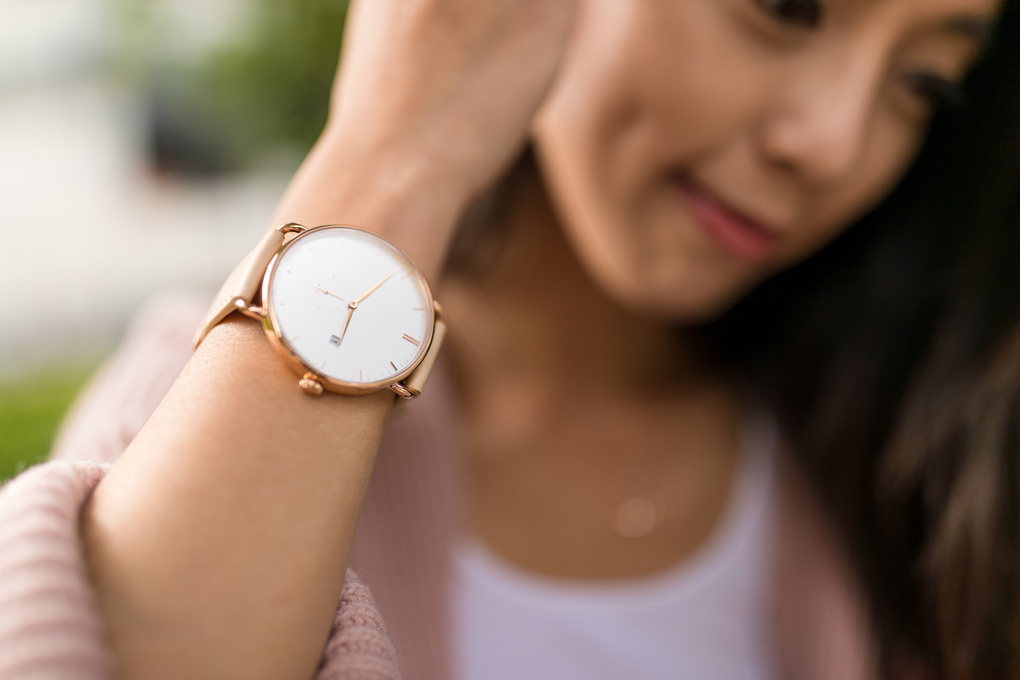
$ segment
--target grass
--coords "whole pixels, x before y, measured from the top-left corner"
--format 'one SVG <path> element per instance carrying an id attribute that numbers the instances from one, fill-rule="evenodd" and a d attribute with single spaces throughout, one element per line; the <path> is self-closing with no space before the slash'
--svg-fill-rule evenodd
<path id="1" fill-rule="evenodd" d="M 95 369 L 94 364 L 62 370 L 39 373 L 0 382 L 0 482 L 16 475 L 29 466 L 47 458 L 61 421 L 77 394 Z"/>

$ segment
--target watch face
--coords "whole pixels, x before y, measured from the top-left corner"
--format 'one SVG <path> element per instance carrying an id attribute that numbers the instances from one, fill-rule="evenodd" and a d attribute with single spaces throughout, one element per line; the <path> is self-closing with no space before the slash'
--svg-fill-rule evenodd
<path id="1" fill-rule="evenodd" d="M 354 391 L 369 390 L 391 385 L 407 376 L 423 356 L 432 337 L 435 318 L 431 294 L 417 267 L 397 248 L 369 232 L 351 227 L 326 226 L 310 229 L 289 241 L 271 263 L 262 290 L 273 332 L 284 348 L 329 384 Z"/>

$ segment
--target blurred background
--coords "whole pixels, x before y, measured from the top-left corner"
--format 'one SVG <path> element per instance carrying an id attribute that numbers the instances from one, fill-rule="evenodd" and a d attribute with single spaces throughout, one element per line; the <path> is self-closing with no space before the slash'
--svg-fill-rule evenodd
<path id="1" fill-rule="evenodd" d="M 88 377 L 116 345 L 133 311 L 153 293 L 170 287 L 212 292 L 263 231 L 285 184 L 324 123 L 329 89 L 338 54 L 347 0 L 0 0 L 0 284 L 5 302 L 0 329 L 0 481 L 46 456 L 61 418 Z"/>

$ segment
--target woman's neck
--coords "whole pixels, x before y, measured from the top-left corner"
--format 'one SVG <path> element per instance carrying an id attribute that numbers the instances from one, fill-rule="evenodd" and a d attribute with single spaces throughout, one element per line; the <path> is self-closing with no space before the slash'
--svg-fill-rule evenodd
<path id="1" fill-rule="evenodd" d="M 501 367 L 513 366 L 515 373 L 523 369 L 551 389 L 557 384 L 571 391 L 624 393 L 635 395 L 661 395 L 667 384 L 671 391 L 711 379 L 696 343 L 683 341 L 680 334 L 660 319 L 643 317 L 620 306 L 597 286 L 578 260 L 559 223 L 537 173 L 528 170 L 513 184 L 498 258 L 486 271 L 449 280 L 443 292 L 460 345 L 479 362 L 479 370 L 502 372 Z"/>
<path id="2" fill-rule="evenodd" d="M 482 273 L 449 278 L 439 295 L 447 310 L 454 370 L 469 428 L 491 440 L 509 444 L 523 436 L 532 442 L 548 439 L 550 428 L 592 412 L 619 413 L 619 427 L 626 433 L 637 425 L 625 415 L 630 408 L 645 413 L 669 413 L 671 422 L 680 422 L 683 410 L 704 419 L 704 408 L 725 412 L 726 419 L 739 408 L 739 396 L 729 377 L 699 351 L 697 342 L 684 340 L 679 332 L 661 320 L 640 316 L 622 307 L 603 292 L 586 273 L 567 240 L 535 170 L 522 171 L 510 185 L 499 257 Z"/>

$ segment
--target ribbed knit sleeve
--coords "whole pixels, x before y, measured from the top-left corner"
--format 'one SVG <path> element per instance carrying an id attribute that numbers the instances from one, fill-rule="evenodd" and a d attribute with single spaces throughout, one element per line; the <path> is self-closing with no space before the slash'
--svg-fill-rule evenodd
<path id="1" fill-rule="evenodd" d="M 109 676 L 110 664 L 95 601 L 82 556 L 78 520 L 80 508 L 107 468 L 101 464 L 80 461 L 49 463 L 31 468 L 0 489 L 0 680 L 100 680 Z"/>
<path id="2" fill-rule="evenodd" d="M 387 634 L 385 625 L 367 587 L 359 582 L 354 572 L 348 571 L 330 637 L 325 648 L 322 663 L 315 680 L 398 680 L 400 676 L 396 653 Z"/>

